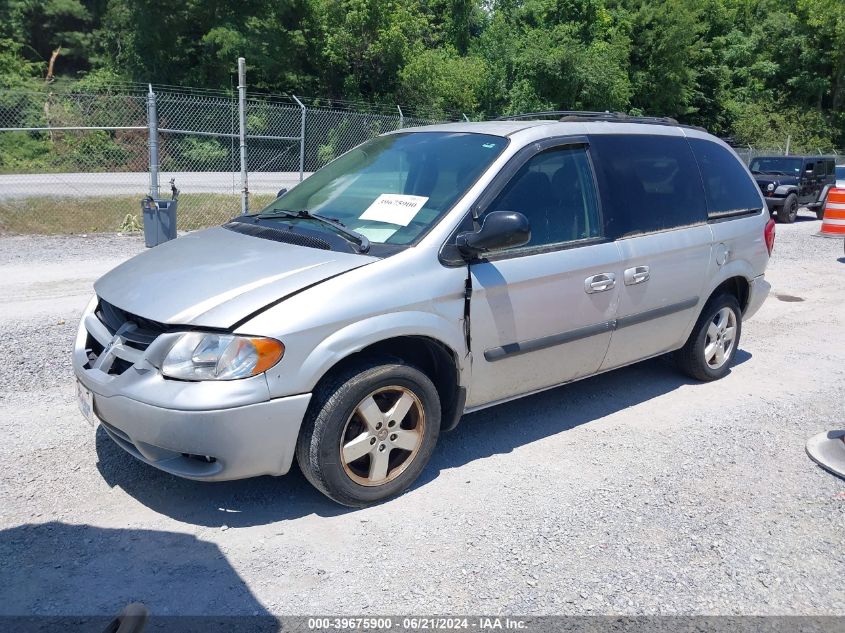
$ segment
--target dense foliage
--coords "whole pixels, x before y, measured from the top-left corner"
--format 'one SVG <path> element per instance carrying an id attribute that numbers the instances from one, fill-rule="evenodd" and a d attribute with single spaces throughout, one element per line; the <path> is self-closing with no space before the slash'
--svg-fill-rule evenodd
<path id="1" fill-rule="evenodd" d="M 56 76 L 86 76 L 89 83 L 118 80 L 228 88 L 233 86 L 236 57 L 247 57 L 251 85 L 262 90 L 344 99 L 394 103 L 466 113 L 471 117 L 545 109 L 604 109 L 672 116 L 753 146 L 781 146 L 790 134 L 795 149 L 845 147 L 845 0 L 183 0 L 175 4 L 149 0 L 0 0 L 0 88 L 45 77 L 51 54 L 61 48 L 55 62 Z"/>

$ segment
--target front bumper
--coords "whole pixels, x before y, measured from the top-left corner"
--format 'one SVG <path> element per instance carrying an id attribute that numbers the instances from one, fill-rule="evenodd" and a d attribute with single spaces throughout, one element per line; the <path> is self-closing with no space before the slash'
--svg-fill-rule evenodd
<path id="1" fill-rule="evenodd" d="M 268 474 L 281 475 L 288 471 L 293 459 L 296 441 L 311 395 L 305 394 L 271 399 L 264 375 L 242 380 L 190 382 L 164 379 L 149 359 L 156 353 L 154 342 L 145 352 L 130 350 L 124 355 L 132 359 L 132 365 L 118 372 L 101 363 L 92 362 L 88 352 L 95 337 L 105 347 L 107 334 L 94 313 L 97 304 L 95 299 L 88 306 L 79 327 L 73 354 L 74 371 L 77 378 L 92 394 L 94 413 L 111 439 L 136 458 L 174 475 L 201 480 L 228 480 Z M 119 341 L 105 348 L 100 355 L 121 353 L 122 345 Z"/>
<path id="2" fill-rule="evenodd" d="M 782 208 L 784 204 L 785 198 L 772 197 L 764 196 L 769 211 L 776 211 Z"/>
<path id="3" fill-rule="evenodd" d="M 743 321 L 751 318 L 760 308 L 770 292 L 771 286 L 765 279 L 764 274 L 752 279 L 749 285 L 749 296 L 747 304 L 743 314 Z"/>
<path id="4" fill-rule="evenodd" d="M 208 481 L 238 479 L 261 475 L 281 475 L 287 473 L 291 465 L 300 424 L 310 399 L 310 394 L 277 399 L 263 403 L 213 411 L 182 411 L 151 406 L 122 396 L 102 397 L 92 390 L 94 401 L 94 411 L 108 435 L 123 449 L 148 464 L 177 476 Z"/>

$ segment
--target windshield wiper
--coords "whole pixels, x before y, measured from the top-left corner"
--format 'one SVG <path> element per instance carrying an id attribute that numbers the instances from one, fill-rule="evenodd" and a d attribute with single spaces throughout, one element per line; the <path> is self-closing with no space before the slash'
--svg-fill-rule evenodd
<path id="1" fill-rule="evenodd" d="M 370 243 L 368 238 L 362 234 L 346 227 L 340 220 L 313 213 L 307 210 L 292 211 L 282 210 L 276 210 L 270 212 L 257 215 L 261 219 L 286 218 L 312 220 L 320 222 L 334 229 L 349 240 L 355 243 L 358 247 L 359 252 L 364 253 L 368 252 L 370 248 Z"/>

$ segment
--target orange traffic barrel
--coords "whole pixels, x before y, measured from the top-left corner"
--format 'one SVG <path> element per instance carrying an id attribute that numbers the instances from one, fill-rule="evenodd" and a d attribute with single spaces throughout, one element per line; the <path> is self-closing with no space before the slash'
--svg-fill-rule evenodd
<path id="1" fill-rule="evenodd" d="M 818 235 L 828 237 L 845 237 L 845 188 L 832 188 L 829 191 L 826 199 L 821 229 Z"/>

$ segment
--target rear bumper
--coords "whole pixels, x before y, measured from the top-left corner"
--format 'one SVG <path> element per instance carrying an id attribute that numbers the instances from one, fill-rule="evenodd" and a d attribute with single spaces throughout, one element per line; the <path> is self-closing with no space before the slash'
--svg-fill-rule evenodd
<path id="1" fill-rule="evenodd" d="M 743 321 L 752 318 L 762 305 L 770 291 L 771 285 L 765 279 L 764 274 L 752 279 L 749 285 L 749 296 L 747 305 L 743 313 Z"/>

